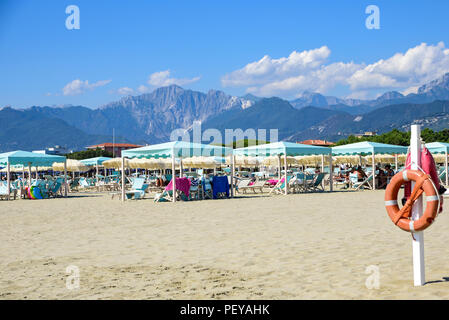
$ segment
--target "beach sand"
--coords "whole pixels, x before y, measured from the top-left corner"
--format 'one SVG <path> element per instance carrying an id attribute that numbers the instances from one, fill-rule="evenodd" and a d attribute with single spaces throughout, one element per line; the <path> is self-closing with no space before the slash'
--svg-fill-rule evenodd
<path id="1" fill-rule="evenodd" d="M 103 194 L 73 194 L 67 199 L 0 201 L 0 299 L 449 299 L 449 202 L 443 213 L 425 233 L 426 272 L 428 284 L 422 287 L 413 287 L 411 235 L 395 227 L 388 217 L 384 207 L 384 191 L 351 192 L 319 193 L 264 197 L 247 196 L 229 200 L 214 200 L 155 204 L 152 200 L 128 201 L 124 204 Z M 69 290 L 66 286 L 69 275 L 66 271 L 67 266 L 76 266 L 79 270 L 79 288 Z M 369 270 L 379 269 L 379 289 L 366 287 Z"/>

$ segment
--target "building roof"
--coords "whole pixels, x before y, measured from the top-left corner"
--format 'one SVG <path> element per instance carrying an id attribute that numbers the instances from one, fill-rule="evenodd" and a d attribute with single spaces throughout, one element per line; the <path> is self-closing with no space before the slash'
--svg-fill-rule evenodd
<path id="1" fill-rule="evenodd" d="M 317 140 L 312 139 L 308 140 L 305 140 L 297 143 L 311 145 L 325 146 L 329 146 L 334 145 L 334 144 L 335 143 L 324 140 L 320 140 L 316 139 Z"/>
<path id="2" fill-rule="evenodd" d="M 97 148 L 113 147 L 114 146 L 116 148 L 132 148 L 143 147 L 140 145 L 124 143 L 101 143 L 103 144 L 94 145 L 86 147 L 86 148 L 90 149 Z"/>

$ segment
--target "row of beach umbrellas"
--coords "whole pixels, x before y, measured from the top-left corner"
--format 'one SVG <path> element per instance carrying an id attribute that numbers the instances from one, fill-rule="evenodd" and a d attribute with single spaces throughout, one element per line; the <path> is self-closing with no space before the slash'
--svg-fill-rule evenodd
<path id="1" fill-rule="evenodd" d="M 200 168 L 211 169 L 226 166 L 231 164 L 231 158 L 209 157 L 198 156 L 182 159 L 182 164 L 184 168 Z M 155 158 L 145 159 L 135 158 L 133 159 L 125 159 L 125 168 L 137 169 L 160 170 L 170 169 L 172 166 L 172 159 L 168 158 Z M 276 156 L 270 156 L 262 158 L 251 156 L 235 156 L 234 165 L 240 167 L 255 167 L 264 166 L 277 167 L 280 159 Z M 310 156 L 287 156 L 287 162 L 289 166 L 305 166 L 321 165 L 323 157 L 319 155 L 312 155 Z M 355 165 L 372 163 L 372 156 L 345 155 L 332 157 L 332 161 L 334 165 L 345 164 L 350 164 Z M 86 172 L 92 168 L 84 164 L 80 160 L 68 159 L 66 166 L 68 172 Z M 379 154 L 375 154 L 375 163 L 392 164 L 396 162 L 395 155 Z M 120 169 L 122 165 L 122 158 L 113 158 L 102 163 L 103 168 Z M 64 163 L 54 163 L 52 167 L 32 167 L 32 171 L 46 171 L 50 170 L 59 171 L 64 171 Z M 28 171 L 28 169 L 18 165 L 11 167 L 11 172 L 19 172 Z M 444 162 L 445 155 L 441 154 L 434 154 L 435 161 L 439 163 Z M 406 155 L 396 155 L 398 164 L 404 164 L 406 160 Z M 324 155 L 324 163 L 329 164 L 330 156 Z M 175 163 L 179 168 L 180 162 L 178 158 Z M 281 164 L 284 165 L 284 159 L 281 159 Z M 4 167 L 0 172 L 6 172 Z"/>

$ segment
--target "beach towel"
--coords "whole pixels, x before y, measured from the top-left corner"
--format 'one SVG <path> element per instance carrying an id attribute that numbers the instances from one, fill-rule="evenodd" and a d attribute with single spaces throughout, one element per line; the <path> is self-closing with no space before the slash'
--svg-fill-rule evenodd
<path id="1" fill-rule="evenodd" d="M 214 176 L 212 181 L 213 189 L 213 198 L 216 199 L 219 192 L 220 193 L 226 193 L 226 196 L 229 197 L 229 185 L 228 178 L 225 176 Z"/>
<path id="2" fill-rule="evenodd" d="M 440 195 L 440 205 L 439 213 L 441 213 L 443 209 L 443 198 L 441 195 L 445 190 L 443 191 L 441 190 L 437 171 L 435 162 L 433 157 L 429 150 L 425 147 L 422 147 L 421 154 L 421 167 L 424 172 L 430 176 L 434 184 Z M 404 189 L 404 200 L 409 198 L 411 194 L 411 182 L 406 182 Z M 408 152 L 406 162 L 406 168 L 410 167 L 411 161 L 411 154 Z"/>
<path id="3" fill-rule="evenodd" d="M 191 183 L 190 179 L 184 177 L 182 178 L 176 178 L 176 189 L 181 191 L 187 196 L 189 196 L 190 187 Z M 173 188 L 173 183 L 172 179 L 169 184 L 166 186 L 165 190 L 172 190 Z"/>

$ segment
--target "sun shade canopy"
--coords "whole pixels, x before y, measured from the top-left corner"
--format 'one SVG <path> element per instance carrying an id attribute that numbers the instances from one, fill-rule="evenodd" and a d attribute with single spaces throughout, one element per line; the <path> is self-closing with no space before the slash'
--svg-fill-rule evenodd
<path id="1" fill-rule="evenodd" d="M 11 165 L 21 165 L 26 166 L 30 165 L 35 166 L 52 166 L 53 163 L 58 162 L 64 162 L 67 157 L 61 156 L 44 154 L 18 150 L 18 151 L 8 152 L 0 154 L 0 164 L 5 165 L 8 163 Z"/>
<path id="2" fill-rule="evenodd" d="M 322 147 L 281 141 L 282 142 L 278 142 L 272 143 L 247 147 L 235 149 L 234 152 L 235 155 L 248 156 L 259 156 L 263 157 L 268 156 L 282 155 L 293 156 L 314 155 L 327 154 L 327 155 L 331 153 L 331 149 L 326 147 Z"/>
<path id="3" fill-rule="evenodd" d="M 444 153 L 448 152 L 449 154 L 449 143 L 437 142 L 431 142 L 433 143 L 429 143 L 425 144 L 425 145 L 430 152 L 433 153 Z"/>
<path id="4" fill-rule="evenodd" d="M 225 147 L 181 141 L 173 141 L 171 142 L 148 146 L 122 151 L 122 156 L 129 158 L 168 158 L 174 156 L 177 158 L 181 157 L 183 158 L 197 156 L 214 156 L 223 157 L 232 154 L 232 149 Z"/>
<path id="5" fill-rule="evenodd" d="M 91 166 L 102 165 L 104 161 L 106 161 L 111 159 L 113 158 L 107 157 L 94 157 L 96 158 L 92 158 L 81 160 L 81 161 L 84 165 Z"/>
<path id="6" fill-rule="evenodd" d="M 334 147 L 332 147 L 332 155 L 361 155 L 384 154 L 404 154 L 408 152 L 408 147 L 387 144 L 366 141 L 350 144 Z"/>

